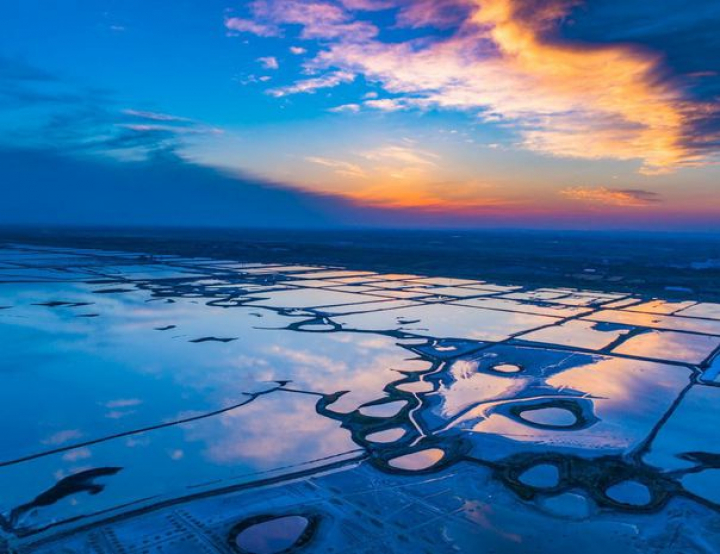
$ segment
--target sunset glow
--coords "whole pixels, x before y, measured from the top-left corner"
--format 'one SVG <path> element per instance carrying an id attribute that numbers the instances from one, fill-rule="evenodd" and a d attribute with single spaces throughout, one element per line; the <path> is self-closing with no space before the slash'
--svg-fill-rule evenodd
<path id="1" fill-rule="evenodd" d="M 90 4 L 75 18 L 55 7 L 39 22 L 35 16 L 40 1 L 31 0 L 13 8 L 12 25 L 4 21 L 1 41 L 4 109 L 0 121 L 9 157 L 18 148 L 44 159 L 36 166 L 47 167 L 47 154 L 67 156 L 78 162 L 121 164 L 128 171 L 140 164 L 175 163 L 194 170 L 210 171 L 229 188 L 258 187 L 258 206 L 270 207 L 275 200 L 262 197 L 266 189 L 296 206 L 311 204 L 329 224 L 425 225 L 574 227 L 591 221 L 592 227 L 644 227 L 662 221 L 677 228 L 717 228 L 720 201 L 715 189 L 718 178 L 718 43 L 705 32 L 719 16 L 712 2 L 700 2 L 680 15 L 673 0 L 654 7 L 588 0 L 261 0 L 157 9 L 135 1 L 119 5 Z M 212 195 L 199 183 L 187 186 L 199 197 Z M 27 38 L 41 32 L 53 39 L 40 42 Z M 295 216 L 279 216 L 294 226 Z"/>

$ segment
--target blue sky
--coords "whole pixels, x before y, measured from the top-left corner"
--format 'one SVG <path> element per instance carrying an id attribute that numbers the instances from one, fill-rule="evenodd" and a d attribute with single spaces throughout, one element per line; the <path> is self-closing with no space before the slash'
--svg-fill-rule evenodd
<path id="1" fill-rule="evenodd" d="M 529 0 L 256 0 L 251 2 L 102 0 L 63 2 L 26 0 L 4 6 L 0 25 L 0 157 L 17 162 L 0 167 L 10 197 L 1 216 L 12 223 L 332 226 L 337 225 L 708 229 L 720 227 L 718 99 L 720 92 L 720 4 L 710 1 Z M 51 209 L 57 201 L 76 207 L 64 213 Z M 54 199 L 39 211 L 37 201 Z M 99 199 L 115 198 L 114 208 Z"/>

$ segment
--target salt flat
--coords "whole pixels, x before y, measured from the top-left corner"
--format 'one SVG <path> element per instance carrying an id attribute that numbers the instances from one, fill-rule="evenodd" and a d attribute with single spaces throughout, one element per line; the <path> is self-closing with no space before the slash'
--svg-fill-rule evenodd
<path id="1" fill-rule="evenodd" d="M 329 552 L 563 552 L 667 552 L 720 552 L 717 440 L 715 426 L 720 318 L 717 305 L 573 288 L 534 289 L 515 283 L 369 272 L 302 263 L 251 263 L 101 249 L 63 249 L 11 243 L 0 250 L 0 432 L 0 552 L 66 553 Z"/>

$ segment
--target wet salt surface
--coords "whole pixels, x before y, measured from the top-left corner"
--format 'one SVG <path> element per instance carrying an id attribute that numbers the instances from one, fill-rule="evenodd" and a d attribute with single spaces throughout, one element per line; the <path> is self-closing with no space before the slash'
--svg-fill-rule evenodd
<path id="1" fill-rule="evenodd" d="M 250 524 L 238 532 L 234 542 L 241 553 L 254 554 L 278 554 L 287 551 L 298 544 L 310 525 L 310 521 L 306 517 L 293 515 L 295 516 L 284 516 L 266 519 Z"/>
<path id="2" fill-rule="evenodd" d="M 383 431 L 379 431 L 374 433 L 368 434 L 365 438 L 367 441 L 377 443 L 391 443 L 395 442 L 401 438 L 406 434 L 405 430 L 401 428 L 394 428 Z"/>
<path id="3" fill-rule="evenodd" d="M 432 467 L 442 460 L 445 455 L 443 450 L 435 448 L 430 448 L 403 455 L 390 459 L 388 463 L 393 468 L 408 471 L 423 471 Z"/>
<path id="4" fill-rule="evenodd" d="M 400 401 L 389 402 L 360 407 L 359 412 L 363 415 L 368 417 L 383 418 L 389 418 L 398 414 L 407 404 L 405 401 L 400 400 Z"/>
<path id="5" fill-rule="evenodd" d="M 542 408 L 522 411 L 518 416 L 523 420 L 542 426 L 555 427 L 571 427 L 577 423 L 577 418 L 571 411 L 561 408 Z"/>
<path id="6" fill-rule="evenodd" d="M 573 520 L 577 520 L 587 518 L 590 514 L 592 509 L 589 499 L 582 494 L 572 492 L 568 492 L 555 496 L 549 497 L 543 500 L 540 505 L 546 512 L 556 517 Z"/>
<path id="7" fill-rule="evenodd" d="M 649 358 L 684 362 L 699 365 L 709 358 L 720 345 L 720 337 L 717 337 L 670 331 L 660 331 L 652 330 L 629 338 L 613 350 L 613 352 Z"/>
<path id="8" fill-rule="evenodd" d="M 650 491 L 644 484 L 634 481 L 627 480 L 616 484 L 607 489 L 606 493 L 609 497 L 618 502 L 626 505 L 643 506 L 651 502 L 652 497 Z"/>
<path id="9" fill-rule="evenodd" d="M 525 341 L 554 344 L 572 347 L 594 350 L 600 350 L 610 345 L 628 333 L 630 328 L 616 325 L 597 323 L 579 320 L 572 320 L 560 325 L 548 327 L 519 336 L 518 339 Z"/>
<path id="10" fill-rule="evenodd" d="M 496 372 L 509 374 L 520 373 L 523 369 L 518 365 L 514 364 L 502 363 L 491 366 L 491 370 Z"/>
<path id="11" fill-rule="evenodd" d="M 557 466 L 550 464 L 539 464 L 528 469 L 519 476 L 519 481 L 524 484 L 532 487 L 541 488 L 551 488 L 558 485 L 560 476 Z"/>
<path id="12" fill-rule="evenodd" d="M 7 543 L 18 553 L 200 552 L 209 549 L 261 553 L 307 551 L 475 552 L 479 540 L 490 549 L 512 552 L 522 542 L 543 554 L 571 548 L 585 552 L 653 552 L 671 541 L 679 551 L 692 551 L 701 536 L 708 552 L 720 552 L 718 497 L 720 454 L 716 445 L 717 379 L 717 305 L 673 302 L 567 289 L 531 289 L 473 280 L 385 274 L 303 265 L 256 264 L 115 252 L 10 246 L 0 250 L 0 433 L 0 547 Z"/>
<path id="13" fill-rule="evenodd" d="M 380 311 L 339 317 L 335 320 L 345 328 L 376 332 L 399 331 L 415 335 L 438 337 L 459 338 L 482 341 L 502 341 L 523 330 L 541 327 L 555 323 L 558 319 L 539 315 L 510 312 L 504 312 L 444 304 L 414 306 L 391 311 Z"/>
<path id="14" fill-rule="evenodd" d="M 417 381 L 419 382 L 404 383 L 397 385 L 395 389 L 402 391 L 419 394 L 426 393 L 431 391 L 435 388 L 432 383 L 421 381 Z"/>

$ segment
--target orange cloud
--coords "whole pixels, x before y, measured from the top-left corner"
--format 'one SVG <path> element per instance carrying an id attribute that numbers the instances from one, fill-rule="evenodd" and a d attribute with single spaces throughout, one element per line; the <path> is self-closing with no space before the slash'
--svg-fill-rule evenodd
<path id="1" fill-rule="evenodd" d="M 549 155 L 590 159 L 642 160 L 641 173 L 650 174 L 666 172 L 682 166 L 705 163 L 706 145 L 694 130 L 697 123 L 717 113 L 717 107 L 687 99 L 680 83 L 660 76 L 663 69 L 660 55 L 625 44 L 592 44 L 554 41 L 550 38 L 559 22 L 579 0 L 414 0 L 343 0 L 343 5 L 295 0 L 255 0 L 255 24 L 265 29 L 288 23 L 301 24 L 304 38 L 322 38 L 321 51 L 306 62 L 306 70 L 324 75 L 308 82 L 314 91 L 320 78 L 322 86 L 338 85 L 350 79 L 324 79 L 341 71 L 346 76 L 358 74 L 380 85 L 394 97 L 349 104 L 356 111 L 363 107 L 386 110 L 435 107 L 474 111 L 485 120 L 512 124 L 519 132 L 523 147 Z M 375 27 L 364 21 L 355 20 L 352 10 L 384 9 L 394 5 L 397 25 L 409 27 L 453 27 L 456 31 L 447 38 L 429 36 L 401 41 L 383 42 Z M 276 96 L 307 90 L 301 83 L 276 92 Z M 229 27 L 239 29 L 237 22 Z"/>
<path id="2" fill-rule="evenodd" d="M 548 127 L 526 132 L 526 143 L 532 148 L 554 154 L 576 157 L 597 158 L 606 157 L 620 159 L 639 158 L 644 160 L 643 172 L 650 173 L 660 172 L 684 163 L 697 161 L 697 156 L 685 146 L 685 134 L 694 113 L 703 109 L 684 101 L 679 90 L 657 78 L 661 61 L 656 55 L 624 45 L 604 45 L 552 44 L 541 39 L 541 32 L 566 13 L 575 2 L 564 0 L 545 3 L 530 20 L 521 15 L 518 0 L 482 0 L 472 18 L 473 23 L 486 28 L 510 69 L 528 76 L 543 95 L 551 96 L 555 114 Z"/>
<path id="3" fill-rule="evenodd" d="M 360 204 L 388 208 L 411 208 L 427 212 L 450 211 L 472 214 L 507 205 L 511 201 L 488 195 L 491 186 L 483 182 L 471 180 L 449 180 L 440 178 L 442 159 L 436 153 L 418 148 L 410 143 L 402 142 L 398 144 L 386 144 L 373 149 L 352 154 L 349 159 L 335 159 L 317 156 L 306 157 L 305 161 L 331 174 L 309 184 L 307 189 L 346 197 Z M 344 177 L 342 184 L 338 184 L 335 174 Z"/>
<path id="4" fill-rule="evenodd" d="M 570 199 L 585 202 L 626 207 L 642 207 L 658 203 L 662 200 L 659 195 L 653 192 L 635 189 L 609 189 L 605 187 L 572 187 L 558 191 L 564 196 Z"/>
<path id="5" fill-rule="evenodd" d="M 475 215 L 488 212 L 495 212 L 501 208 L 511 206 L 512 202 L 508 200 L 484 195 L 486 187 L 482 184 L 471 182 L 436 182 L 409 180 L 402 181 L 390 179 L 386 181 L 377 181 L 370 185 L 358 190 L 344 193 L 342 195 L 363 205 L 384 208 L 413 209 L 424 212 L 453 213 L 460 215 Z"/>

